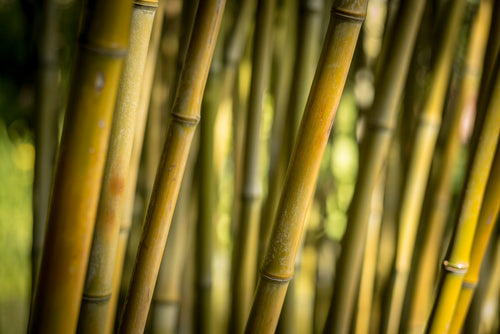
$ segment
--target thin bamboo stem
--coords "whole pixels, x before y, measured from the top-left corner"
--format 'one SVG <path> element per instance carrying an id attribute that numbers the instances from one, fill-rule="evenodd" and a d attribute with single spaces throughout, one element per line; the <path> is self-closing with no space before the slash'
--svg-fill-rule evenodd
<path id="1" fill-rule="evenodd" d="M 57 161 L 42 260 L 33 303 L 30 324 L 30 332 L 55 333 L 75 333 L 96 213 L 118 83 L 129 38 L 129 29 L 132 6 L 130 1 L 96 1 L 90 0 L 87 4 L 87 15 L 83 24 L 70 94 Z"/>
<path id="2" fill-rule="evenodd" d="M 403 3 L 398 16 L 392 40 L 394 44 L 389 48 L 393 51 L 393 57 L 387 57 L 377 85 L 379 90 L 376 96 L 367 120 L 367 126 L 360 153 L 361 161 L 353 197 L 349 211 L 346 231 L 342 243 L 342 250 L 338 261 L 332 300 L 324 332 L 346 333 L 350 325 L 356 294 L 357 285 L 362 263 L 363 248 L 359 246 L 365 243 L 370 211 L 370 203 L 375 185 L 387 156 L 397 117 L 399 99 L 401 95 L 419 25 L 425 5 L 425 1 L 408 1 Z"/>
<path id="3" fill-rule="evenodd" d="M 224 0 L 202 1 L 198 8 L 191 38 L 180 78 L 176 96 L 172 109 L 172 118 L 167 132 L 166 139 L 146 217 L 140 245 L 137 256 L 132 279 L 119 329 L 119 333 L 126 333 L 142 331 L 145 325 L 150 303 L 175 205 L 194 132 L 199 121 L 200 105 L 217 36 L 225 4 Z"/>
<path id="4" fill-rule="evenodd" d="M 366 14 L 367 1 L 341 1 L 334 2 L 330 22 L 316 73 L 302 120 L 286 178 L 271 237 L 250 315 L 246 328 L 246 333 L 271 333 L 275 330 L 288 284 L 293 275 L 295 257 L 299 245 L 308 207 L 311 201 L 321 160 L 348 72 L 361 26 Z"/>
<path id="5" fill-rule="evenodd" d="M 464 277 L 459 297 L 449 332 L 452 333 L 459 333 L 465 320 L 471 301 L 478 283 L 481 266 L 492 233 L 496 225 L 500 204 L 500 145 L 497 144 L 497 147 L 494 160 L 486 188 L 483 201 L 479 215 L 470 257 L 470 265 Z"/>
<path id="6" fill-rule="evenodd" d="M 458 208 L 459 212 L 456 216 L 453 235 L 442 270 L 437 291 L 437 295 L 432 308 L 431 314 L 426 327 L 426 333 L 443 333 L 450 328 L 452 319 L 464 277 L 468 269 L 471 249 L 480 208 L 483 198 L 484 192 L 498 140 L 500 128 L 500 77 L 499 73 L 500 63 L 497 61 L 489 90 L 491 97 L 485 111 L 485 116 L 478 115 L 476 121 L 481 123 L 476 125 L 472 140 L 470 157 L 467 172 L 466 183 L 463 189 Z"/>

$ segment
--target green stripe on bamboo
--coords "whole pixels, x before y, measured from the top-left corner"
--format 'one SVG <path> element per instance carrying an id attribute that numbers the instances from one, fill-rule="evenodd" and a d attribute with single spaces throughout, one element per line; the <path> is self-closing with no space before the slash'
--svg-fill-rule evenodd
<path id="1" fill-rule="evenodd" d="M 248 322 L 246 328 L 246 333 L 273 333 L 276 327 L 288 284 L 293 275 L 295 258 L 300 241 L 308 207 L 311 202 L 322 156 L 327 143 L 334 117 L 338 106 L 362 23 L 366 14 L 367 1 L 340 1 L 334 3 L 328 31 L 300 127 L 277 213 L 274 226 Z"/>
<path id="2" fill-rule="evenodd" d="M 196 16 L 194 26 L 172 109 L 172 119 L 168 128 L 164 147 L 147 212 L 131 283 L 128 293 L 119 329 L 119 333 L 143 332 L 157 277 L 170 225 L 194 132 L 199 121 L 201 101 L 220 24 L 225 4 L 225 0 L 208 0 L 200 3 Z"/>

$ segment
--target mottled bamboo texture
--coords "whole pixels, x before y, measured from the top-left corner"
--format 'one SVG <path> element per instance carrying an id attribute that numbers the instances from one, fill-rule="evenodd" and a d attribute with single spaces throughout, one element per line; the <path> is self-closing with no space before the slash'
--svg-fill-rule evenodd
<path id="1" fill-rule="evenodd" d="M 328 139 L 333 121 L 346 79 L 361 26 L 366 14 L 367 1 L 335 1 L 323 48 L 302 121 L 300 127 L 277 213 L 273 230 L 261 273 L 250 315 L 246 327 L 246 333 L 273 333 L 276 327 L 288 284 L 293 275 L 294 263 L 304 224 L 306 214 L 312 198 L 322 156 Z"/>
<path id="2" fill-rule="evenodd" d="M 425 5 L 425 1 L 412 0 L 404 2 L 396 19 L 396 27 L 393 31 L 390 42 L 391 56 L 386 57 L 377 84 L 377 93 L 371 110 L 368 115 L 366 131 L 363 140 L 360 155 L 360 167 L 352 201 L 349 210 L 347 227 L 342 243 L 342 250 L 338 261 L 333 296 L 324 332 L 343 333 L 348 332 L 351 321 L 363 256 L 363 246 L 365 242 L 369 220 L 371 201 L 374 187 L 380 175 L 387 156 L 398 113 L 398 105 L 403 89 L 413 48 Z"/>
<path id="3" fill-rule="evenodd" d="M 185 167 L 193 136 L 200 117 L 200 106 L 216 41 L 225 4 L 225 0 L 208 0 L 200 3 L 198 8 L 192 33 L 172 109 L 172 118 L 166 135 L 166 139 L 147 213 L 135 265 L 132 279 L 119 329 L 120 333 L 130 333 L 143 332 L 163 252 Z"/>
<path id="4" fill-rule="evenodd" d="M 466 182 L 458 206 L 458 213 L 455 217 L 453 235 L 442 268 L 436 295 L 426 329 L 426 333 L 442 333 L 447 331 L 450 327 L 464 277 L 469 267 L 470 254 L 480 209 L 493 158 L 498 141 L 500 126 L 500 77 L 499 73 L 500 63 L 497 59 L 487 96 L 491 96 L 484 110 L 478 109 L 478 113 L 485 113 L 484 117 L 478 114 L 472 140 L 469 162 L 466 177 Z"/>
<path id="5" fill-rule="evenodd" d="M 154 18 L 158 2 L 154 1 L 135 1 L 133 6 L 130 34 L 129 49 L 125 59 L 119 85 L 107 157 L 103 179 L 87 273 L 80 312 L 78 331 L 82 333 L 105 332 L 112 290 L 113 274 L 117 250 L 119 232 L 123 209 L 125 190 L 128 180 L 128 172 L 130 163 L 138 105 L 147 53 Z"/>
<path id="6" fill-rule="evenodd" d="M 132 3 L 128 1 L 88 0 L 86 9 L 87 15 L 83 24 L 75 64 L 61 142 L 59 148 L 48 219 L 47 229 L 41 265 L 35 293 L 30 322 L 30 331 L 44 333 L 72 333 L 76 331 L 77 322 L 98 202 L 118 84 L 124 58 L 127 50 Z"/>

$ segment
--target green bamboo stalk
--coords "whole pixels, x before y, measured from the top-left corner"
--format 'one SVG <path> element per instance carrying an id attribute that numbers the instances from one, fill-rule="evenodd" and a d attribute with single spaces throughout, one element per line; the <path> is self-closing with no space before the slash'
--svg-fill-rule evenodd
<path id="1" fill-rule="evenodd" d="M 391 40 L 395 44 L 389 49 L 393 50 L 393 56 L 387 58 L 377 85 L 378 90 L 367 120 L 367 125 L 360 153 L 360 167 L 352 201 L 349 211 L 347 227 L 342 243 L 342 251 L 338 261 L 332 300 L 324 332 L 333 332 L 342 333 L 347 332 L 351 321 L 358 279 L 360 273 L 363 254 L 363 245 L 365 241 L 369 219 L 370 205 L 373 189 L 380 174 L 389 149 L 390 142 L 397 117 L 398 105 L 406 76 L 418 28 L 426 1 L 406 1 L 402 6 L 395 25 L 394 34 Z"/>
<path id="2" fill-rule="evenodd" d="M 41 266 L 34 298 L 30 323 L 30 332 L 57 333 L 73 333 L 76 329 L 77 321 L 98 201 L 118 83 L 128 42 L 131 11 L 131 1 L 91 1 L 87 2 L 87 15 L 83 24 L 70 94 L 56 168 Z"/>
<path id="3" fill-rule="evenodd" d="M 120 223 L 122 216 L 125 192 L 134 136 L 134 132 L 136 117 L 148 47 L 155 14 L 158 4 L 158 0 L 142 1 L 136 0 L 133 7 L 130 34 L 129 50 L 126 56 L 119 86 L 106 163 L 103 178 L 93 238 L 79 318 L 78 331 L 82 333 L 105 332 L 112 290 L 113 272 L 117 251 Z"/>
<path id="4" fill-rule="evenodd" d="M 482 262 L 492 233 L 496 225 L 500 203 L 500 145 L 497 145 L 494 161 L 490 173 L 479 215 L 470 257 L 470 265 L 464 277 L 459 297 L 449 332 L 452 333 L 460 333 L 463 324 L 478 282 Z"/>
<path id="5" fill-rule="evenodd" d="M 463 189 L 458 208 L 459 212 L 456 216 L 453 235 L 442 269 L 436 296 L 426 328 L 426 333 L 443 333 L 450 328 L 452 319 L 464 277 L 468 269 L 471 249 L 480 208 L 482 202 L 488 175 L 490 170 L 498 140 L 500 128 L 500 78 L 499 74 L 500 63 L 497 61 L 489 90 L 491 96 L 485 110 L 479 110 L 478 113 L 485 112 L 485 116 L 478 115 L 476 122 L 481 122 L 475 126 L 471 147 L 471 153 L 467 170 L 466 184 Z"/>
<path id="6" fill-rule="evenodd" d="M 58 81 L 59 65 L 58 45 L 59 43 L 58 32 L 59 12 L 56 1 L 46 0 L 42 2 L 42 18 L 40 38 L 38 46 L 38 68 L 36 85 L 35 106 L 36 119 L 35 138 L 35 148 L 36 152 L 35 159 L 33 189 L 33 232 L 32 255 L 32 289 L 34 289 L 41 256 L 46 226 L 47 213 L 49 205 L 50 190 L 58 138 L 58 116 L 61 102 L 60 89 Z"/>
<path id="7" fill-rule="evenodd" d="M 199 121 L 200 106 L 206 80 L 225 4 L 225 0 L 213 0 L 200 3 L 196 16 L 192 34 L 179 82 L 176 96 L 172 109 L 172 119 L 168 128 L 165 143 L 147 213 L 141 240 L 137 256 L 132 279 L 119 329 L 121 333 L 142 331 L 144 328 L 168 232 L 195 128 Z"/>
<path id="8" fill-rule="evenodd" d="M 232 279 L 231 314 L 229 332 L 238 333 L 242 332 L 247 318 L 255 285 L 257 261 L 261 194 L 260 153 L 260 129 L 264 92 L 267 88 L 269 77 L 269 70 L 271 59 L 271 48 L 275 1 L 271 0 L 267 1 L 260 0 L 257 6 L 256 27 L 254 36 L 252 74 L 248 106 L 243 157 L 242 187 L 240 197 L 240 213 L 238 225 L 234 239 L 233 247 L 231 275 Z"/>
<path id="9" fill-rule="evenodd" d="M 398 218 L 398 236 L 395 265 L 393 271 L 389 303 L 384 324 L 384 332 L 391 333 L 397 332 L 399 328 L 404 300 L 411 264 L 417 229 L 427 181 L 442 114 L 456 43 L 458 39 L 459 28 L 466 10 L 466 1 L 455 1 L 450 11 L 448 20 L 446 24 L 443 40 L 439 46 L 436 64 L 432 73 L 430 90 L 424 106 L 419 114 L 411 149 L 410 153 L 406 176 L 404 181 L 402 197 Z"/>
<path id="10" fill-rule="evenodd" d="M 275 330 L 288 284 L 293 275 L 294 262 L 304 224 L 306 213 L 312 198 L 320 164 L 347 75 L 361 26 L 366 14 L 367 1 L 356 1 L 340 0 L 334 2 L 331 18 L 318 66 L 299 131 L 286 178 L 271 237 L 250 315 L 246 328 L 246 333 L 269 333 Z"/>
<path id="11" fill-rule="evenodd" d="M 442 147 L 437 146 L 436 150 L 441 156 L 438 172 L 434 176 L 435 181 L 428 187 L 426 195 L 429 207 L 424 211 L 422 220 L 424 235 L 420 248 L 415 254 L 414 278 L 408 288 L 408 319 L 403 328 L 403 332 L 410 332 L 421 333 L 424 328 L 430 305 L 432 301 L 432 293 L 434 286 L 441 243 L 444 234 L 451 203 L 451 191 L 453 183 L 453 175 L 450 171 L 456 162 L 462 145 L 459 136 L 459 132 L 465 112 L 468 106 L 475 105 L 479 83 L 479 75 L 481 71 L 481 65 L 486 45 L 486 35 L 491 19 L 491 1 L 483 1 L 476 17 L 470 40 L 465 62 L 461 85 L 457 94 L 458 99 L 453 110 L 445 141 Z"/>

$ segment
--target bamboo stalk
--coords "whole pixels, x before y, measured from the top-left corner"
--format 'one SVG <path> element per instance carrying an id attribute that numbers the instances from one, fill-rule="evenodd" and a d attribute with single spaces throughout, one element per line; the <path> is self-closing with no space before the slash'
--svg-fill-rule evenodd
<path id="1" fill-rule="evenodd" d="M 386 59 L 379 82 L 376 86 L 379 90 L 375 97 L 372 108 L 368 116 L 366 129 L 360 154 L 360 167 L 352 201 L 349 209 L 347 226 L 342 243 L 342 250 L 338 261 L 332 300 L 324 332 L 335 332 L 342 333 L 347 332 L 351 321 L 358 279 L 360 274 L 363 252 L 361 245 L 365 243 L 370 210 L 370 206 L 373 190 L 387 156 L 391 139 L 397 116 L 399 101 L 408 69 L 412 50 L 415 42 L 418 27 L 425 5 L 425 1 L 409 1 L 403 3 L 395 25 L 394 34 L 391 39 L 394 44 L 390 48 L 393 52 L 393 56 Z"/>
<path id="2" fill-rule="evenodd" d="M 451 190 L 453 182 L 453 173 L 450 173 L 460 153 L 461 143 L 459 136 L 459 131 L 465 112 L 469 106 L 475 105 L 479 83 L 479 75 L 486 45 L 486 35 L 491 19 L 491 1 L 483 1 L 476 17 L 469 44 L 464 69 L 461 85 L 457 94 L 458 99 L 452 112 L 450 124 L 443 147 L 435 149 L 441 152 L 441 157 L 438 171 L 434 178 L 435 182 L 431 184 L 427 190 L 426 197 L 430 196 L 426 201 L 429 206 L 428 210 L 424 211 L 422 220 L 424 235 L 420 249 L 415 254 L 414 280 L 410 283 L 408 299 L 410 303 L 408 307 L 408 321 L 404 325 L 404 331 L 423 332 L 430 305 L 434 286 L 441 243 L 444 233 L 451 202 Z"/>
<path id="3" fill-rule="evenodd" d="M 77 321 L 98 201 L 118 83 L 128 42 L 131 10 L 131 2 L 125 1 L 88 1 L 87 6 L 87 16 L 83 24 L 70 94 L 56 168 L 41 266 L 34 298 L 30 323 L 30 332 L 69 333 L 76 331 Z"/>
<path id="4" fill-rule="evenodd" d="M 478 283 L 481 266 L 491 235 L 496 225 L 500 203 L 500 145 L 497 144 L 497 147 L 494 160 L 486 188 L 483 201 L 479 215 L 471 251 L 470 260 L 470 265 L 464 277 L 459 297 L 449 332 L 452 333 L 459 333 L 465 320 L 475 289 Z"/>
<path id="5" fill-rule="evenodd" d="M 214 0 L 200 3 L 196 16 L 192 34 L 172 109 L 172 119 L 168 128 L 165 143 L 148 209 L 129 291 L 127 297 L 119 331 L 124 333 L 142 331 L 144 328 L 168 232 L 195 128 L 199 121 L 200 105 L 224 7 L 225 0 Z"/>
<path id="6" fill-rule="evenodd" d="M 403 305 L 411 264 L 417 229 L 427 181 L 442 114 L 453 58 L 460 25 L 466 9 L 466 1 L 455 1 L 451 9 L 445 27 L 444 38 L 439 46 L 436 64 L 432 73 L 430 90 L 423 108 L 419 114 L 411 149 L 406 177 L 404 181 L 402 197 L 398 216 L 399 226 L 395 265 L 393 271 L 389 306 L 387 310 L 384 332 L 391 333 L 397 332 L 399 329 Z"/>
<path id="7" fill-rule="evenodd" d="M 499 73 L 500 63 L 497 61 L 489 90 L 491 97 L 485 111 L 485 116 L 478 115 L 476 122 L 481 124 L 476 124 L 471 145 L 471 153 L 467 170 L 466 184 L 463 189 L 458 208 L 459 212 L 456 216 L 453 236 L 442 269 L 436 296 L 426 328 L 426 333 L 441 333 L 446 331 L 450 328 L 453 315 L 459 295 L 462 283 L 469 266 L 470 252 L 473 240 L 480 208 L 483 199 L 484 191 L 498 140 L 500 127 L 500 78 Z"/>
<path id="8" fill-rule="evenodd" d="M 277 213 L 274 226 L 248 322 L 246 328 L 246 333 L 269 333 L 275 330 L 281 308 L 288 284 L 293 275 L 294 262 L 306 215 L 313 193 L 320 164 L 347 75 L 362 22 L 366 14 L 367 1 L 340 1 L 334 3 L 327 34 L 295 145 Z"/>
<path id="9" fill-rule="evenodd" d="M 259 0 L 257 6 L 256 27 L 254 37 L 252 74 L 248 106 L 243 157 L 242 187 L 240 197 L 240 212 L 238 226 L 234 237 L 231 274 L 232 280 L 231 315 L 229 327 L 229 331 L 235 333 L 241 333 L 248 315 L 255 284 L 257 261 L 261 194 L 262 190 L 260 170 L 260 132 L 264 92 L 267 88 L 269 77 L 269 70 L 271 59 L 271 47 L 275 0 Z"/>
<path id="10" fill-rule="evenodd" d="M 113 271 L 115 263 L 121 218 L 123 209 L 125 191 L 133 143 L 136 117 L 148 47 L 155 14 L 158 4 L 158 0 L 143 1 L 135 0 L 131 20 L 129 50 L 125 58 L 123 70 L 120 80 L 105 169 L 102 184 L 93 238 L 79 318 L 78 331 L 82 333 L 105 332 L 112 289 Z"/>

